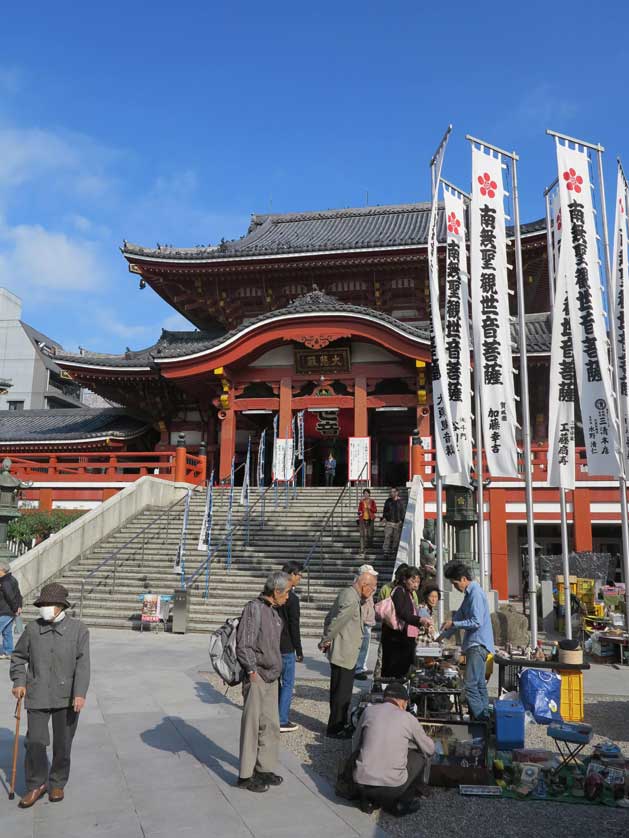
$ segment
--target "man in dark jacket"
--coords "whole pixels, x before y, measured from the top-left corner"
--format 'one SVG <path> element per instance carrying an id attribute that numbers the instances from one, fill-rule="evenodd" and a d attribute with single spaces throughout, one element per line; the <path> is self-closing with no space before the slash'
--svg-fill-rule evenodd
<path id="1" fill-rule="evenodd" d="M 283 623 L 280 645 L 282 656 L 282 669 L 279 692 L 279 706 L 280 732 L 292 732 L 298 730 L 298 725 L 290 721 L 289 716 L 295 681 L 295 662 L 303 662 L 303 654 L 300 631 L 300 601 L 294 590 L 300 583 L 303 570 L 303 566 L 301 562 L 292 561 L 287 563 L 282 567 L 282 571 L 290 576 L 291 586 L 287 602 L 279 610 Z"/>
<path id="2" fill-rule="evenodd" d="M 406 510 L 405 504 L 399 495 L 398 489 L 394 486 L 390 491 L 390 496 L 385 502 L 383 509 L 383 514 L 381 520 L 384 520 L 384 531 L 383 552 L 386 557 L 396 557 Z"/>
<path id="3" fill-rule="evenodd" d="M 9 659 L 14 649 L 13 637 L 15 620 L 22 610 L 22 598 L 17 580 L 13 577 L 10 571 L 10 562 L 0 559 L 0 659 Z"/>
<path id="4" fill-rule="evenodd" d="M 24 698 L 28 716 L 25 765 L 26 793 L 19 804 L 21 808 L 29 808 L 49 790 L 49 801 L 58 803 L 64 799 L 64 788 L 69 778 L 71 750 L 80 712 L 84 706 L 90 678 L 89 633 L 85 624 L 66 615 L 66 609 L 70 607 L 67 590 L 59 583 L 51 583 L 44 586 L 39 597 L 34 604 L 40 611 L 40 618 L 29 623 L 19 640 L 12 656 L 10 673 L 15 698 Z M 46 748 L 49 743 L 49 722 L 52 718 L 53 734 L 53 758 L 49 774 Z"/>
<path id="5" fill-rule="evenodd" d="M 282 658 L 280 648 L 282 620 L 277 610 L 286 603 L 291 586 L 290 576 L 282 572 L 274 572 L 269 575 L 260 596 L 246 605 L 238 625 L 236 655 L 245 672 L 243 687 L 244 702 L 240 734 L 240 765 L 238 786 L 253 792 L 267 792 L 270 785 L 280 785 L 284 779 L 275 773 L 279 757 L 279 741 L 278 682 L 282 669 Z"/>

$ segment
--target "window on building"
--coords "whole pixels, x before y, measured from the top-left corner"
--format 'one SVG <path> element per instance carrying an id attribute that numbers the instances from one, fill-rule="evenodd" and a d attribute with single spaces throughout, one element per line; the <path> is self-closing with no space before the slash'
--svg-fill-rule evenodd
<path id="1" fill-rule="evenodd" d="M 24 401 L 8 401 L 8 409 L 14 411 L 19 411 L 24 409 Z"/>

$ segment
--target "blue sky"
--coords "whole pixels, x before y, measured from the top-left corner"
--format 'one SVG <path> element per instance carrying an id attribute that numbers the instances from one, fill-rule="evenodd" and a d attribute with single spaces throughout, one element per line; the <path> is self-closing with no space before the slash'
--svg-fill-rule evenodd
<path id="1" fill-rule="evenodd" d="M 27 4 L 12 3 L 3 12 L 0 58 L 0 284 L 23 296 L 24 319 L 67 346 L 114 352 L 151 344 L 162 328 L 185 328 L 185 322 L 147 289 L 140 291 L 118 250 L 123 239 L 139 243 L 207 244 L 244 234 L 251 212 L 313 210 L 369 204 L 426 200 L 429 196 L 428 162 L 448 122 L 454 123 L 443 175 L 468 189 L 470 180 L 468 132 L 520 154 L 521 216 L 526 221 L 543 215 L 542 189 L 554 177 L 554 148 L 543 132 L 548 126 L 605 145 L 608 203 L 613 201 L 615 155 L 629 162 L 628 113 L 626 104 L 628 3 L 614 0 L 594 5 L 581 0 L 503 4 L 391 0 L 387 3 L 320 0 L 318 4 L 229 2 L 109 0 L 99 5 L 36 0 Z"/>

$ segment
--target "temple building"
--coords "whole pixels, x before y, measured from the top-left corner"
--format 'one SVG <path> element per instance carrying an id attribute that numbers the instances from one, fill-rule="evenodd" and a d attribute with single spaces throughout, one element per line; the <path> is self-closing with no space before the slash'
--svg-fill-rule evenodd
<path id="1" fill-rule="evenodd" d="M 172 451 L 181 433 L 191 454 L 207 445 L 207 469 L 218 480 L 229 478 L 233 459 L 243 463 L 249 441 L 256 452 L 262 432 L 267 429 L 266 481 L 270 480 L 272 429 L 276 417 L 279 437 L 291 437 L 294 415 L 304 410 L 306 483 L 323 483 L 323 462 L 331 450 L 337 461 L 337 484 L 346 482 L 349 437 L 370 437 L 371 482 L 376 486 L 403 483 L 409 478 L 411 436 L 421 437 L 426 453 L 427 515 L 435 515 L 435 497 L 431 487 L 433 438 L 432 434 L 427 243 L 430 204 L 418 203 L 288 214 L 254 215 L 246 235 L 237 240 L 188 249 L 160 246 L 152 249 L 125 242 L 121 251 L 144 294 L 152 290 L 193 324 L 191 331 L 163 331 L 152 346 L 118 355 L 54 353 L 55 363 L 78 384 L 125 408 L 136 420 L 135 430 L 155 453 Z M 560 552 L 558 492 L 546 486 L 546 467 L 550 330 L 546 235 L 543 220 L 522 226 L 531 423 L 534 449 L 536 541 L 549 552 Z M 495 480 L 488 486 L 484 525 L 492 559 L 492 580 L 502 598 L 520 593 L 522 548 L 525 541 L 523 480 Z M 612 481 L 588 480 L 585 465 L 576 466 L 580 483 L 569 506 L 575 548 L 619 547 L 619 505 Z M 443 212 L 440 219 L 439 241 L 446 241 Z M 445 277 L 444 247 L 440 247 L 441 277 Z M 512 334 L 518 364 L 516 332 Z"/>

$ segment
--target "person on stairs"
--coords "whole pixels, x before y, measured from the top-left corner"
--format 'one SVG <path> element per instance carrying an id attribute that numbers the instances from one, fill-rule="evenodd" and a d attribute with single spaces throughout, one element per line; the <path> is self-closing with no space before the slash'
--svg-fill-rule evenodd
<path id="1" fill-rule="evenodd" d="M 396 487 L 392 487 L 390 491 L 390 496 L 385 502 L 383 509 L 382 519 L 384 522 L 384 530 L 383 553 L 385 558 L 396 558 L 403 524 L 406 511 L 405 505 Z"/>
<path id="2" fill-rule="evenodd" d="M 240 733 L 240 761 L 238 787 L 254 792 L 267 792 L 270 785 L 277 786 L 283 782 L 283 778 L 275 772 L 278 766 L 280 732 L 278 702 L 278 681 L 282 671 L 282 657 L 280 645 L 283 622 L 277 610 L 286 603 L 292 584 L 289 576 L 281 571 L 269 574 L 261 595 L 245 605 L 237 630 L 236 656 L 244 671 L 243 690 L 244 701 Z"/>
<path id="3" fill-rule="evenodd" d="M 90 679 L 89 631 L 83 623 L 68 616 L 66 612 L 70 605 L 66 588 L 57 583 L 49 583 L 42 588 L 40 595 L 34 604 L 39 610 L 39 618 L 28 623 L 17 644 L 11 660 L 10 677 L 13 682 L 13 694 L 16 699 L 25 698 L 28 721 L 25 764 L 26 793 L 18 805 L 22 808 L 30 808 L 48 791 L 50 802 L 63 802 L 70 771 L 71 750 L 81 711 L 84 707 Z M 53 756 L 49 772 L 46 747 L 50 744 L 49 724 L 52 720 Z"/>
<path id="4" fill-rule="evenodd" d="M 365 557 L 366 549 L 373 547 L 374 535 L 374 524 L 377 513 L 377 506 L 375 501 L 371 497 L 371 493 L 369 489 L 364 489 L 358 508 L 358 521 L 360 532 L 361 555 Z"/>
<path id="5" fill-rule="evenodd" d="M 295 591 L 301 580 L 303 569 L 303 563 L 291 560 L 282 567 L 282 571 L 288 575 L 291 581 L 291 586 L 287 601 L 279 610 L 283 622 L 280 646 L 282 657 L 282 670 L 280 678 L 279 697 L 279 708 L 280 732 L 295 732 L 299 726 L 290 720 L 289 716 L 295 681 L 295 664 L 303 662 L 303 653 L 300 629 L 300 600 Z"/>

